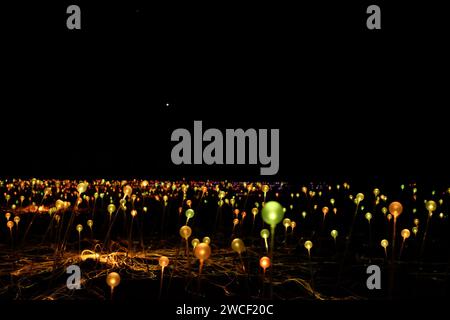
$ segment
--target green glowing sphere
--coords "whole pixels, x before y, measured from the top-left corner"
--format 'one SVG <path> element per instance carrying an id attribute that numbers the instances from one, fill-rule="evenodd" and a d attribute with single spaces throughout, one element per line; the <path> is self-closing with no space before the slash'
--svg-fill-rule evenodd
<path id="1" fill-rule="evenodd" d="M 262 210 L 262 215 L 264 222 L 274 227 L 283 220 L 284 214 L 283 208 L 280 203 L 279 203 L 275 201 L 271 201 L 267 202 Z"/>
<path id="2" fill-rule="evenodd" d="M 267 239 L 269 237 L 270 233 L 268 229 L 262 229 L 260 233 L 261 237 L 265 239 Z"/>
<path id="3" fill-rule="evenodd" d="M 186 217 L 190 219 L 193 218 L 195 213 L 193 209 L 187 209 L 185 213 Z"/>

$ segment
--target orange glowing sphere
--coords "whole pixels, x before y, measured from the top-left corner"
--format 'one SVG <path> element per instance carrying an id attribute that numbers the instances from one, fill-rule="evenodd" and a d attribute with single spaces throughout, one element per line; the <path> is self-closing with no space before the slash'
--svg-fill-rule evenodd
<path id="1" fill-rule="evenodd" d="M 191 243 L 194 249 L 195 249 L 196 246 L 200 243 L 199 239 L 195 238 L 194 238 Z"/>
<path id="2" fill-rule="evenodd" d="M 203 242 L 203 243 L 198 244 L 194 250 L 194 254 L 201 262 L 206 260 L 210 257 L 211 253 L 211 249 L 209 245 L 208 244 Z"/>
<path id="3" fill-rule="evenodd" d="M 19 216 L 15 216 L 14 219 L 14 221 L 17 225 L 20 221 L 20 217 Z"/>
<path id="4" fill-rule="evenodd" d="M 106 282 L 112 289 L 119 285 L 121 280 L 120 276 L 119 274 L 115 272 L 112 272 L 107 275 Z"/>
<path id="5" fill-rule="evenodd" d="M 192 201 L 191 200 L 187 200 L 186 202 L 187 206 L 191 207 L 192 203 Z"/>
<path id="6" fill-rule="evenodd" d="M 235 218 L 233 221 L 233 225 L 236 226 L 238 223 L 239 225 L 239 219 Z"/>
<path id="7" fill-rule="evenodd" d="M 10 219 L 11 215 L 12 214 L 8 212 L 6 214 L 5 212 L 5 217 L 8 221 Z"/>
<path id="8" fill-rule="evenodd" d="M 401 232 L 401 236 L 405 239 L 409 238 L 410 236 L 410 231 L 407 229 L 403 229 Z"/>
<path id="9" fill-rule="evenodd" d="M 10 229 L 12 229 L 13 225 L 14 227 L 14 222 L 12 221 L 8 221 L 7 223 L 7 227 Z"/>
<path id="10" fill-rule="evenodd" d="M 134 218 L 137 214 L 137 210 L 133 209 L 131 212 L 131 216 Z"/>
<path id="11" fill-rule="evenodd" d="M 131 196 L 132 192 L 132 187 L 128 185 L 124 186 L 123 190 L 124 196 Z"/>
<path id="12" fill-rule="evenodd" d="M 389 211 L 392 215 L 395 219 L 396 218 L 402 213 L 403 209 L 403 207 L 401 203 L 397 202 L 392 202 L 389 206 Z"/>
<path id="13" fill-rule="evenodd" d="M 180 236 L 185 239 L 187 240 L 191 235 L 192 233 L 192 229 L 188 226 L 182 226 L 179 231 Z"/>
<path id="14" fill-rule="evenodd" d="M 167 267 L 169 264 L 169 258 L 165 256 L 161 256 L 159 259 L 159 265 L 163 268 Z"/>
<path id="15" fill-rule="evenodd" d="M 325 206 L 325 207 L 322 208 L 322 213 L 325 215 L 327 215 L 328 211 L 329 213 L 329 208 Z"/>
<path id="16" fill-rule="evenodd" d="M 238 215 L 240 211 L 239 209 L 235 209 L 234 212 L 235 215 Z"/>
<path id="17" fill-rule="evenodd" d="M 260 259 L 260 267 L 264 269 L 265 270 L 270 267 L 271 264 L 270 259 L 270 258 L 265 256 Z"/>

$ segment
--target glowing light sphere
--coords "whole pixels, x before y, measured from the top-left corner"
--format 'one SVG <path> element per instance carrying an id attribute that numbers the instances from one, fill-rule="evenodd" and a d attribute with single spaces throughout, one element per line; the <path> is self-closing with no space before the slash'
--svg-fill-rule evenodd
<path id="1" fill-rule="evenodd" d="M 291 223 L 291 220 L 289 218 L 285 218 L 283 221 L 283 225 L 286 229 L 290 227 Z"/>
<path id="2" fill-rule="evenodd" d="M 408 229 L 404 229 L 401 231 L 401 235 L 403 239 L 406 239 L 410 237 L 410 231 Z"/>
<path id="3" fill-rule="evenodd" d="M 187 200 L 186 203 L 186 204 L 189 208 L 190 206 L 191 208 L 192 202 L 191 200 Z"/>
<path id="4" fill-rule="evenodd" d="M 267 202 L 262 210 L 262 215 L 264 222 L 265 222 L 273 227 L 277 224 L 281 222 L 284 216 L 283 208 L 280 203 L 279 203 L 275 201 L 271 201 Z"/>
<path id="5" fill-rule="evenodd" d="M 206 236 L 202 239 L 202 243 L 205 243 L 209 245 L 211 241 L 210 237 Z"/>
<path id="6" fill-rule="evenodd" d="M 297 225 L 295 221 L 292 221 L 291 224 L 291 228 L 294 229 L 295 229 L 296 225 Z"/>
<path id="7" fill-rule="evenodd" d="M 107 275 L 106 282 L 107 284 L 111 289 L 112 290 L 120 284 L 121 279 L 119 274 L 115 272 L 112 272 Z"/>
<path id="8" fill-rule="evenodd" d="M 338 231 L 334 229 L 335 230 L 333 230 L 330 232 L 331 236 L 335 241 L 338 235 Z"/>
<path id="9" fill-rule="evenodd" d="M 165 256 L 161 256 L 159 259 L 159 263 L 160 267 L 164 268 L 168 266 L 169 264 L 169 258 Z"/>
<path id="10" fill-rule="evenodd" d="M 305 218 L 306 218 L 307 212 L 305 211 L 302 212 L 302 217 Z"/>
<path id="11" fill-rule="evenodd" d="M 333 209 L 334 214 L 337 214 L 337 208 L 336 207 L 334 208 Z"/>
<path id="12" fill-rule="evenodd" d="M 185 212 L 185 216 L 189 219 L 193 218 L 195 214 L 194 210 L 192 209 L 187 209 Z"/>
<path id="13" fill-rule="evenodd" d="M 192 229 L 190 227 L 185 225 L 186 226 L 182 226 L 179 231 L 180 236 L 186 240 L 186 242 L 189 237 L 190 237 L 192 233 Z"/>
<path id="14" fill-rule="evenodd" d="M 260 236 L 264 239 L 268 239 L 270 235 L 270 231 L 267 229 L 262 229 L 260 233 Z"/>
<path id="15" fill-rule="evenodd" d="M 416 218 L 414 220 L 414 225 L 417 226 L 419 225 L 419 220 L 420 219 Z"/>
<path id="16" fill-rule="evenodd" d="M 83 230 L 83 226 L 80 224 L 79 223 L 76 227 L 76 229 L 79 233 Z"/>
<path id="17" fill-rule="evenodd" d="M 231 244 L 231 248 L 236 252 L 239 254 L 240 254 L 246 250 L 244 242 L 240 239 L 239 238 L 235 238 L 232 242 Z"/>
<path id="18" fill-rule="evenodd" d="M 7 212 L 6 214 L 5 212 L 5 217 L 9 222 L 9 220 L 11 217 L 11 213 Z"/>
<path id="19" fill-rule="evenodd" d="M 166 203 L 168 201 L 169 197 L 166 195 L 163 196 L 163 201 Z"/>
<path id="20" fill-rule="evenodd" d="M 17 207 L 16 204 L 13 204 L 11 207 L 12 210 L 16 210 Z"/>
<path id="21" fill-rule="evenodd" d="M 113 204 L 109 204 L 107 208 L 108 213 L 111 214 L 115 212 L 116 210 L 116 206 Z"/>
<path id="22" fill-rule="evenodd" d="M 132 193 L 132 187 L 129 185 L 127 185 L 123 187 L 124 198 L 125 197 L 127 196 L 130 197 Z"/>
<path id="23" fill-rule="evenodd" d="M 91 229 L 93 225 L 93 220 L 87 220 L 87 224 Z"/>
<path id="24" fill-rule="evenodd" d="M 239 220 L 240 219 L 236 218 L 234 219 L 233 220 L 233 225 L 235 226 L 239 224 Z"/>
<path id="25" fill-rule="evenodd" d="M 437 205 L 435 201 L 431 200 L 430 200 L 426 202 L 426 209 L 431 213 L 435 211 L 437 207 Z"/>
<path id="26" fill-rule="evenodd" d="M 388 240 L 384 239 L 380 241 L 380 243 L 382 247 L 386 249 L 387 248 L 389 244 Z"/>
<path id="27" fill-rule="evenodd" d="M 330 200 L 331 205 L 334 206 L 335 202 L 335 200 L 336 199 L 332 198 Z"/>
<path id="28" fill-rule="evenodd" d="M 77 189 L 77 190 L 80 195 L 86 191 L 88 186 L 88 183 L 86 182 L 82 182 L 78 184 Z"/>
<path id="29" fill-rule="evenodd" d="M 7 227 L 11 230 L 14 225 L 14 222 L 12 221 L 8 221 L 6 225 L 7 225 Z"/>
<path id="30" fill-rule="evenodd" d="M 382 212 L 385 216 L 386 214 L 388 211 L 389 210 L 385 207 L 382 208 Z"/>
<path id="31" fill-rule="evenodd" d="M 252 213 L 255 217 L 257 215 L 259 211 L 258 208 L 257 209 L 256 207 L 252 209 Z"/>
<path id="32" fill-rule="evenodd" d="M 376 198 L 380 193 L 380 189 L 376 188 L 373 190 L 373 193 Z"/>
<path id="33" fill-rule="evenodd" d="M 402 203 L 394 201 L 396 202 L 392 202 L 389 206 L 389 211 L 395 219 L 403 212 L 403 208 Z"/>
<path id="34" fill-rule="evenodd" d="M 20 221 L 20 217 L 19 216 L 15 216 L 14 218 L 14 222 L 18 225 Z"/>
<path id="35" fill-rule="evenodd" d="M 387 217 L 388 221 L 391 221 L 392 217 L 393 216 L 389 213 L 388 215 L 387 213 Z"/>
<path id="36" fill-rule="evenodd" d="M 439 215 L 439 216 L 442 220 L 444 217 L 444 213 L 441 212 Z"/>
<path id="37" fill-rule="evenodd" d="M 412 228 L 412 231 L 414 234 L 416 236 L 418 232 L 418 227 L 416 226 Z"/>
<path id="38" fill-rule="evenodd" d="M 133 209 L 131 212 L 131 216 L 134 218 L 136 215 L 137 217 L 137 210 Z"/>
<path id="39" fill-rule="evenodd" d="M 268 192 L 270 188 L 269 185 L 263 185 L 262 187 L 262 191 L 265 193 L 267 193 Z"/>
<path id="40" fill-rule="evenodd" d="M 365 219 L 368 220 L 369 224 L 372 218 L 372 214 L 369 212 L 368 211 L 365 215 Z"/>
<path id="41" fill-rule="evenodd" d="M 308 240 L 304 243 L 304 246 L 309 252 L 313 246 L 313 243 L 309 240 Z"/>
<path id="42" fill-rule="evenodd" d="M 328 211 L 329 213 L 329 208 L 325 206 L 325 207 L 322 208 L 322 211 L 323 215 L 327 215 Z"/>
<path id="43" fill-rule="evenodd" d="M 265 256 L 261 258 L 259 262 L 260 262 L 260 266 L 262 269 L 263 267 L 264 273 L 266 269 L 270 267 L 271 263 L 270 258 L 266 256 Z"/>
<path id="44" fill-rule="evenodd" d="M 364 200 L 364 194 L 360 193 L 359 192 L 356 196 L 356 200 L 358 203 Z"/>
<path id="45" fill-rule="evenodd" d="M 191 244 L 195 250 L 196 246 L 200 243 L 200 240 L 197 238 L 194 238 L 191 242 Z"/>
<path id="46" fill-rule="evenodd" d="M 197 245 L 194 251 L 194 254 L 198 260 L 199 259 L 202 262 L 206 260 L 210 257 L 211 253 L 211 249 L 208 243 L 207 243 L 204 242 Z"/>
<path id="47" fill-rule="evenodd" d="M 143 180 L 140 185 L 141 185 L 142 188 L 144 188 L 148 186 L 149 184 L 150 183 L 146 180 Z"/>

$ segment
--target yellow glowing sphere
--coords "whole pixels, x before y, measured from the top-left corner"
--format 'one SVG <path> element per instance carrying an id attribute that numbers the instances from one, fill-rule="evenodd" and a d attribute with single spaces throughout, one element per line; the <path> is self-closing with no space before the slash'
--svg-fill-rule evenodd
<path id="1" fill-rule="evenodd" d="M 191 207 L 192 203 L 192 201 L 191 200 L 187 200 L 186 203 L 187 206 Z"/>
<path id="2" fill-rule="evenodd" d="M 430 200 L 426 202 L 426 208 L 430 213 L 435 211 L 437 207 L 437 205 L 435 201 L 431 200 Z"/>
<path id="3" fill-rule="evenodd" d="M 302 217 L 305 218 L 306 218 L 307 212 L 305 211 L 302 212 Z"/>
<path id="4" fill-rule="evenodd" d="M 7 223 L 7 227 L 10 229 L 14 226 L 14 222 L 12 221 L 8 221 Z"/>
<path id="5" fill-rule="evenodd" d="M 444 217 L 444 213 L 441 212 L 439 215 L 439 216 L 442 220 Z"/>
<path id="6" fill-rule="evenodd" d="M 414 220 L 414 225 L 417 226 L 419 225 L 419 220 L 420 219 L 416 218 Z"/>
<path id="7" fill-rule="evenodd" d="M 380 243 L 382 247 L 386 249 L 387 248 L 389 244 L 388 240 L 384 239 L 380 241 Z"/>
<path id="8" fill-rule="evenodd" d="M 12 210 L 16 210 L 17 207 L 16 204 L 13 204 L 11 207 Z"/>
<path id="9" fill-rule="evenodd" d="M 88 184 L 84 182 L 82 182 L 78 184 L 77 189 L 78 193 L 80 194 L 84 193 L 87 189 Z"/>
<path id="10" fill-rule="evenodd" d="M 376 198 L 380 193 L 380 189 L 376 188 L 373 190 L 373 194 L 375 195 Z"/>
<path id="11" fill-rule="evenodd" d="M 187 209 L 185 213 L 185 216 L 189 219 L 193 218 L 195 214 L 194 210 L 192 209 Z"/>
<path id="12" fill-rule="evenodd" d="M 121 280 L 120 276 L 119 274 L 115 272 L 112 272 L 108 274 L 106 280 L 107 285 L 112 289 L 119 285 Z"/>
<path id="13" fill-rule="evenodd" d="M 113 204 L 109 204 L 107 208 L 107 210 L 109 213 L 110 214 L 114 213 L 116 210 L 116 206 Z"/>
<path id="14" fill-rule="evenodd" d="M 329 208 L 325 206 L 325 207 L 322 208 L 322 211 L 323 215 L 327 215 L 328 211 L 329 213 Z"/>
<path id="15" fill-rule="evenodd" d="M 335 202 L 335 200 L 336 199 L 332 198 L 330 200 L 331 205 L 334 206 Z"/>
<path id="16" fill-rule="evenodd" d="M 93 220 L 89 220 L 88 219 L 87 224 L 91 229 L 93 225 Z"/>
<path id="17" fill-rule="evenodd" d="M 296 226 L 296 223 L 297 222 L 293 221 L 291 223 L 291 227 L 293 230 Z"/>
<path id="18" fill-rule="evenodd" d="M 83 230 L 83 226 L 80 224 L 79 223 L 76 227 L 76 229 L 79 233 L 80 232 Z"/>
<path id="19" fill-rule="evenodd" d="M 264 222 L 265 222 L 273 227 L 277 224 L 281 222 L 284 216 L 283 208 L 280 203 L 279 203 L 275 201 L 271 201 L 267 202 L 262 210 L 262 215 Z"/>
<path id="20" fill-rule="evenodd" d="M 20 217 L 19 216 L 15 216 L 14 219 L 14 221 L 17 225 L 20 221 Z"/>
<path id="21" fill-rule="evenodd" d="M 231 248 L 236 252 L 239 254 L 240 254 L 246 250 L 244 242 L 240 239 L 239 238 L 235 238 L 232 242 L 231 244 Z"/>
<path id="22" fill-rule="evenodd" d="M 163 197 L 163 201 L 166 202 L 167 202 L 169 198 L 167 197 L 169 196 L 165 195 Z"/>
<path id="23" fill-rule="evenodd" d="M 270 189 L 268 185 L 263 185 L 262 187 L 262 191 L 265 193 L 267 193 L 269 190 Z"/>
<path id="24" fill-rule="evenodd" d="M 124 196 L 131 196 L 132 192 L 132 187 L 129 185 L 127 185 L 123 187 L 123 190 Z"/>
<path id="25" fill-rule="evenodd" d="M 141 183 L 141 187 L 144 188 L 148 186 L 149 184 L 150 183 L 146 180 L 143 180 Z"/>
<path id="26" fill-rule="evenodd" d="M 291 223 L 291 220 L 289 218 L 285 218 L 283 221 L 283 226 L 286 228 L 290 227 Z"/>
<path id="27" fill-rule="evenodd" d="M 387 213 L 388 209 L 385 207 L 382 208 L 382 213 L 385 214 Z"/>
<path id="28" fill-rule="evenodd" d="M 161 256 L 159 259 L 159 265 L 163 268 L 167 267 L 169 264 L 169 258 L 165 256 Z"/>
<path id="29" fill-rule="evenodd" d="M 225 192 L 224 191 L 220 191 L 219 194 L 219 199 L 223 199 L 225 196 Z"/>
<path id="30" fill-rule="evenodd" d="M 259 211 L 258 208 L 254 208 L 252 209 L 252 213 L 255 217 L 257 215 Z"/>
<path id="31" fill-rule="evenodd" d="M 405 239 L 409 238 L 410 236 L 410 231 L 407 229 L 403 229 L 401 232 L 401 236 Z"/>
<path id="32" fill-rule="evenodd" d="M 269 239 L 268 238 L 270 234 L 269 230 L 267 229 L 262 229 L 260 233 L 260 236 L 265 239 Z"/>
<path id="33" fill-rule="evenodd" d="M 202 242 L 208 244 L 209 245 L 211 241 L 211 239 L 209 237 L 205 236 L 202 240 Z"/>
<path id="34" fill-rule="evenodd" d="M 260 267 L 263 268 L 264 272 L 267 268 L 269 268 L 271 264 L 270 259 L 270 258 L 265 256 L 260 259 Z"/>
<path id="35" fill-rule="evenodd" d="M 392 215 L 395 219 L 396 218 L 402 213 L 403 209 L 402 203 L 394 201 L 396 202 L 392 202 L 389 206 L 389 211 Z"/>
<path id="36" fill-rule="evenodd" d="M 192 233 L 192 229 L 188 226 L 182 226 L 179 231 L 180 236 L 185 239 L 187 240 L 191 235 Z"/>
<path id="37" fill-rule="evenodd" d="M 203 243 L 198 244 L 194 250 L 194 254 L 201 262 L 206 260 L 210 257 L 211 253 L 211 249 L 208 243 L 203 242 Z"/>
<path id="38" fill-rule="evenodd" d="M 11 213 L 7 212 L 6 214 L 5 212 L 5 217 L 8 221 L 11 217 Z"/>
<path id="39" fill-rule="evenodd" d="M 369 212 L 368 211 L 365 215 L 365 219 L 369 221 L 370 222 L 372 218 L 372 214 Z"/>
<path id="40" fill-rule="evenodd" d="M 200 242 L 199 239 L 195 238 L 191 241 L 191 244 L 195 250 L 195 248 Z"/>
<path id="41" fill-rule="evenodd" d="M 309 240 L 308 240 L 304 243 L 304 247 L 309 251 L 313 246 L 313 243 Z"/>
<path id="42" fill-rule="evenodd" d="M 137 210 L 133 209 L 130 214 L 131 214 L 131 215 L 133 218 L 137 216 Z"/>
<path id="43" fill-rule="evenodd" d="M 338 231 L 336 230 L 332 230 L 331 233 L 330 233 L 333 239 L 336 239 L 338 235 Z"/>
<path id="44" fill-rule="evenodd" d="M 417 228 L 416 226 L 412 228 L 412 233 L 413 231 L 414 235 L 417 235 L 418 231 L 418 226 Z"/>
<path id="45" fill-rule="evenodd" d="M 360 193 L 359 192 L 356 196 L 356 199 L 358 203 L 364 200 L 364 194 Z"/>
<path id="46" fill-rule="evenodd" d="M 387 218 L 389 222 L 392 218 L 392 215 L 390 213 L 386 215 L 388 216 L 387 217 Z"/>

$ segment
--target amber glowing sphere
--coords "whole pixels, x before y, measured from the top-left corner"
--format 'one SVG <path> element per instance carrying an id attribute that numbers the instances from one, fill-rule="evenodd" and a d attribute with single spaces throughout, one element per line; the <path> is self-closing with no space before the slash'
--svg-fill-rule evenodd
<path id="1" fill-rule="evenodd" d="M 80 194 L 84 193 L 87 189 L 88 185 L 88 183 L 82 182 L 78 184 L 77 189 L 78 193 Z"/>
<path id="2" fill-rule="evenodd" d="M 116 210 L 116 206 L 113 204 L 109 204 L 107 208 L 108 213 L 111 214 L 115 212 Z"/>
<path id="3" fill-rule="evenodd" d="M 375 195 L 376 198 L 380 193 L 380 189 L 376 188 L 373 190 L 373 194 Z"/>
<path id="4" fill-rule="evenodd" d="M 289 218 L 285 218 L 283 221 L 283 225 L 287 230 L 288 226 L 289 228 L 291 224 L 291 220 Z"/>
<path id="5" fill-rule="evenodd" d="M 211 249 L 209 245 L 209 244 L 203 242 L 197 245 L 194 251 L 194 255 L 201 261 L 205 261 L 206 260 L 210 257 L 211 253 Z"/>
<path id="6" fill-rule="evenodd" d="M 112 289 L 119 285 L 121 280 L 121 279 L 119 274 L 115 272 L 112 272 L 108 274 L 106 280 L 107 285 L 111 287 Z"/>
<path id="7" fill-rule="evenodd" d="M 296 223 L 297 222 L 293 221 L 291 223 L 291 227 L 293 230 L 296 226 Z"/>
<path id="8" fill-rule="evenodd" d="M 329 208 L 325 206 L 325 207 L 322 208 L 322 213 L 325 215 L 327 215 L 328 211 L 329 213 Z"/>
<path id="9" fill-rule="evenodd" d="M 389 244 L 388 240 L 384 239 L 380 241 L 380 243 L 382 247 L 386 249 L 387 248 Z"/>
<path id="10" fill-rule="evenodd" d="M 5 217 L 8 221 L 10 219 L 11 215 L 12 214 L 8 212 L 6 214 L 5 212 Z"/>
<path id="11" fill-rule="evenodd" d="M 259 262 L 260 262 L 260 267 L 264 269 L 264 270 L 270 267 L 271 264 L 270 259 L 270 258 L 265 256 L 261 258 Z"/>
<path id="12" fill-rule="evenodd" d="M 14 219 L 14 221 L 17 225 L 20 221 L 20 217 L 19 216 L 15 216 Z"/>
<path id="13" fill-rule="evenodd" d="M 187 200 L 186 202 L 187 206 L 191 207 L 192 203 L 192 201 L 191 200 Z"/>
<path id="14" fill-rule="evenodd" d="M 235 226 L 239 224 L 239 219 L 235 218 L 233 221 L 233 225 Z"/>
<path id="15" fill-rule="evenodd" d="M 309 251 L 313 246 L 313 243 L 309 240 L 308 240 L 304 243 L 304 247 Z"/>
<path id="16" fill-rule="evenodd" d="M 265 193 L 267 193 L 269 191 L 270 187 L 267 185 L 263 185 L 262 187 L 262 191 Z"/>
<path id="17" fill-rule="evenodd" d="M 245 245 L 243 241 L 241 239 L 237 238 L 232 241 L 231 246 L 232 249 L 239 254 L 240 254 L 246 250 Z"/>
<path id="18" fill-rule="evenodd" d="M 392 202 L 389 206 L 389 211 L 392 215 L 395 219 L 396 218 L 402 213 L 403 209 L 403 207 L 401 203 L 397 202 Z"/>
<path id="19" fill-rule="evenodd" d="M 262 210 L 262 215 L 264 222 L 265 222 L 271 226 L 274 227 L 283 220 L 284 214 L 283 208 L 280 203 L 279 203 L 275 201 L 271 201 L 267 202 Z"/>
<path id="20" fill-rule="evenodd" d="M 83 226 L 80 224 L 79 223 L 76 227 L 76 229 L 79 233 L 80 232 L 83 230 Z"/>
<path id="21" fill-rule="evenodd" d="M 159 259 L 159 265 L 163 268 L 167 267 L 169 264 L 169 258 L 165 256 L 161 256 Z"/>
<path id="22" fill-rule="evenodd" d="M 416 218 L 414 220 L 414 225 L 417 226 L 419 225 L 419 220 L 420 219 Z"/>
<path id="23" fill-rule="evenodd" d="M 93 225 L 93 220 L 89 220 L 88 219 L 87 224 L 91 229 Z"/>
<path id="24" fill-rule="evenodd" d="M 180 236 L 185 239 L 187 240 L 191 235 L 192 233 L 192 229 L 188 226 L 182 226 L 179 231 Z"/>
<path id="25" fill-rule="evenodd" d="M 195 238 L 191 241 L 191 243 L 192 245 L 195 250 L 195 248 L 200 242 L 199 239 Z"/>
<path id="26" fill-rule="evenodd" d="M 7 223 L 7 227 L 10 229 L 14 226 L 14 222 L 12 221 L 8 221 Z"/>
<path id="27" fill-rule="evenodd" d="M 211 239 L 210 238 L 206 236 L 206 238 L 205 236 L 202 240 L 202 242 L 208 244 L 209 245 L 211 241 Z"/>
<path id="28" fill-rule="evenodd" d="M 409 238 L 410 236 L 410 231 L 407 229 L 403 229 L 401 232 L 401 236 L 405 239 Z"/>
<path id="29" fill-rule="evenodd" d="M 359 192 L 356 196 L 356 199 L 358 203 L 364 200 L 364 194 L 360 193 Z"/>
<path id="30" fill-rule="evenodd" d="M 194 217 L 195 213 L 193 209 L 188 209 L 187 211 L 186 209 L 185 216 L 189 219 L 190 219 Z"/>
<path id="31" fill-rule="evenodd" d="M 141 183 L 141 187 L 144 188 L 148 186 L 149 184 L 150 183 L 146 180 L 143 180 Z"/>
<path id="32" fill-rule="evenodd" d="M 123 190 L 124 196 L 131 196 L 132 192 L 132 187 L 128 185 L 127 185 L 123 187 Z"/>
<path id="33" fill-rule="evenodd" d="M 131 212 L 131 216 L 134 218 L 136 215 L 137 217 L 137 210 L 133 209 Z"/>
<path id="34" fill-rule="evenodd" d="M 267 239 L 269 237 L 270 233 L 268 229 L 262 229 L 260 233 L 260 236 L 265 239 Z"/>
<path id="35" fill-rule="evenodd" d="M 435 201 L 431 200 L 430 200 L 426 202 L 426 208 L 430 213 L 435 211 L 437 207 L 437 205 Z"/>

